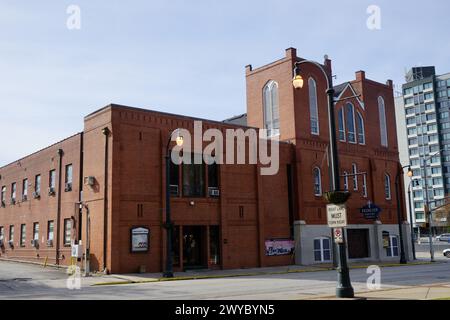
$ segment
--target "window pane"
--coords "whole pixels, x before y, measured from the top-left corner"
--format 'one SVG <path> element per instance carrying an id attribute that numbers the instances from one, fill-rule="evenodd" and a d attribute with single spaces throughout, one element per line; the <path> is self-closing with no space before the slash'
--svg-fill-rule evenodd
<path id="1" fill-rule="evenodd" d="M 341 108 L 338 113 L 338 117 L 339 133 L 339 140 L 341 141 L 345 141 L 345 134 L 344 117 L 344 112 L 342 108 Z"/>
<path id="2" fill-rule="evenodd" d="M 214 164 L 208 165 L 208 187 L 213 188 L 217 188 L 219 187 L 218 178 L 218 166 L 215 162 Z"/>
<path id="3" fill-rule="evenodd" d="M 331 259 L 331 251 L 329 250 L 324 250 L 324 261 L 330 261 Z"/>
<path id="4" fill-rule="evenodd" d="M 204 197 L 205 189 L 204 168 L 204 164 L 194 164 L 194 156 L 192 156 L 191 164 L 183 164 L 183 196 L 202 197 Z"/>
<path id="5" fill-rule="evenodd" d="M 348 141 L 353 143 L 356 142 L 355 127 L 354 107 L 353 106 L 352 104 L 347 104 L 346 107 L 346 122 L 348 133 Z"/>
<path id="6" fill-rule="evenodd" d="M 388 146 L 387 135 L 386 117 L 385 110 L 385 103 L 383 98 L 379 96 L 378 100 L 379 118 L 380 123 L 381 143 L 382 146 L 386 147 Z"/>
<path id="7" fill-rule="evenodd" d="M 325 250 L 329 250 L 330 248 L 330 240 L 328 239 L 323 239 L 323 249 Z"/>
<path id="8" fill-rule="evenodd" d="M 313 78 L 309 78 L 308 82 L 309 92 L 309 103 L 310 113 L 311 133 L 314 134 L 319 134 L 319 124 L 318 113 L 317 94 L 316 82 Z"/>
<path id="9" fill-rule="evenodd" d="M 314 257 L 315 261 L 322 261 L 321 252 L 322 251 L 316 251 L 315 249 L 314 253 Z"/>
<path id="10" fill-rule="evenodd" d="M 65 219 L 64 222 L 64 245 L 70 245 L 71 243 L 71 239 L 72 223 L 71 219 Z"/>
<path id="11" fill-rule="evenodd" d="M 314 250 L 320 250 L 321 248 L 320 240 L 319 239 L 315 239 L 314 242 Z"/>

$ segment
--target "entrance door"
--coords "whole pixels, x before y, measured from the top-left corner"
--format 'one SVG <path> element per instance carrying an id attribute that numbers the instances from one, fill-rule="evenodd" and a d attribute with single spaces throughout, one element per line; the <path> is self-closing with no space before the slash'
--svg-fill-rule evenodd
<path id="1" fill-rule="evenodd" d="M 348 250 L 349 258 L 354 259 L 369 258 L 369 229 L 347 229 L 348 246 Z"/>
<path id="2" fill-rule="evenodd" d="M 205 244 L 206 236 L 206 227 L 198 226 L 183 226 L 183 264 L 185 269 L 190 269 L 207 268 L 207 264 L 206 243 Z"/>

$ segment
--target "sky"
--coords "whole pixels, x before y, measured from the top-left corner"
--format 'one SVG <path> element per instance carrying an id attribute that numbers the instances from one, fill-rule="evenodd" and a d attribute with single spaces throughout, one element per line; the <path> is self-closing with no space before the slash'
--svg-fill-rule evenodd
<path id="1" fill-rule="evenodd" d="M 402 85 L 406 68 L 422 65 L 435 65 L 438 73 L 450 73 L 450 18 L 450 2 L 446 0 L 421 1 L 415 0 L 342 0 L 338 1 L 318 0 L 246 0 L 189 0 L 136 0 L 130 1 L 108 0 L 44 0 L 36 1 L 14 0 L 0 0 L 0 130 L 1 134 L 0 167 L 83 130 L 84 116 L 110 103 L 114 103 L 217 120 L 221 120 L 246 112 L 245 66 L 249 64 L 257 67 L 284 57 L 286 48 L 295 47 L 299 56 L 321 62 L 325 53 L 332 59 L 336 84 L 354 79 L 354 71 L 365 70 L 368 78 L 381 82 L 391 78 L 398 87 Z M 367 21 L 374 15 L 366 9 L 375 4 L 380 10 L 379 28 L 368 28 Z M 79 29 L 68 28 L 68 22 L 79 21 Z M 79 7 L 79 15 L 67 10 L 72 5 Z"/>

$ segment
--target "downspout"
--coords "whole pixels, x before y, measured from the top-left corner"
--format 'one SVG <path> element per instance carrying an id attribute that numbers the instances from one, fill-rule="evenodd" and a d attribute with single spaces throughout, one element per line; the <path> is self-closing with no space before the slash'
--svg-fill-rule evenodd
<path id="1" fill-rule="evenodd" d="M 108 231 L 108 165 L 109 145 L 108 140 L 110 132 L 109 128 L 105 127 L 102 131 L 105 137 L 104 171 L 104 232 L 103 241 L 104 239 L 103 248 L 103 269 L 106 273 L 107 265 L 107 253 Z"/>
<path id="2" fill-rule="evenodd" d="M 79 179 L 79 203 L 82 203 L 83 199 L 83 158 L 84 138 L 84 134 L 82 131 L 80 134 L 80 155 L 79 153 L 80 158 Z M 79 210 L 79 214 L 78 219 L 79 223 L 78 224 L 78 243 L 82 238 L 82 210 L 83 212 L 82 206 Z"/>
<path id="3" fill-rule="evenodd" d="M 58 149 L 59 163 L 58 184 L 57 210 L 57 216 L 56 223 L 57 227 L 56 234 L 56 265 L 59 265 L 60 249 L 60 237 L 61 211 L 61 207 L 62 185 L 62 161 L 63 155 L 64 153 L 62 149 Z"/>

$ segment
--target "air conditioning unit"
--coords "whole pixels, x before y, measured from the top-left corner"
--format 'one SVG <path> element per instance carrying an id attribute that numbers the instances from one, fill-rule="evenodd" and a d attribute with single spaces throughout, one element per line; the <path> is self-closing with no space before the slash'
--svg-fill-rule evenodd
<path id="1" fill-rule="evenodd" d="M 49 239 L 48 241 L 47 239 L 47 246 L 49 247 L 53 247 L 53 239 Z"/>
<path id="2" fill-rule="evenodd" d="M 35 199 L 39 199 L 40 197 L 40 192 L 33 192 L 33 198 Z"/>
<path id="3" fill-rule="evenodd" d="M 72 183 L 66 183 L 65 186 L 65 192 L 73 191 L 72 190 Z"/>
<path id="4" fill-rule="evenodd" d="M 210 187 L 209 189 L 208 187 L 209 195 L 209 196 L 214 197 L 219 197 L 220 195 L 220 190 L 218 188 L 214 187 Z"/>
<path id="5" fill-rule="evenodd" d="M 39 241 L 37 239 L 33 239 L 32 241 L 31 239 L 31 246 L 35 248 L 39 248 Z"/>
<path id="6" fill-rule="evenodd" d="M 53 196 L 57 193 L 56 192 L 54 187 L 49 187 L 48 190 L 48 194 L 49 196 Z"/>
<path id="7" fill-rule="evenodd" d="M 170 185 L 170 194 L 173 196 L 178 196 L 179 194 L 179 189 L 178 185 Z"/>
<path id="8" fill-rule="evenodd" d="M 86 185 L 92 187 L 95 185 L 95 177 L 91 176 L 86 176 L 88 177 L 84 177 L 84 185 Z"/>
<path id="9" fill-rule="evenodd" d="M 13 240 L 9 240 L 8 243 L 10 248 L 14 248 L 14 244 Z"/>
<path id="10" fill-rule="evenodd" d="M 10 204 L 13 205 L 17 204 L 16 203 L 16 199 L 15 198 L 11 198 Z"/>

